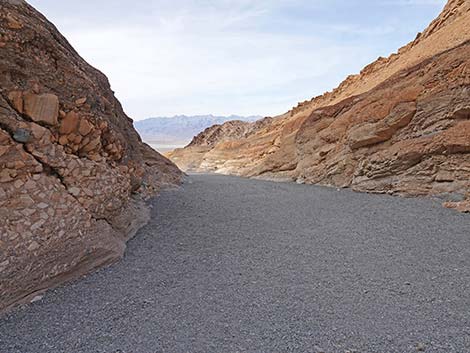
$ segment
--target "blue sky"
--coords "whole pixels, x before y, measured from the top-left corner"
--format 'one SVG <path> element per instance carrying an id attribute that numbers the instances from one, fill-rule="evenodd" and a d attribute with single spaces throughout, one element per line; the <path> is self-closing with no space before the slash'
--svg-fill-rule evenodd
<path id="1" fill-rule="evenodd" d="M 175 0 L 80 0 L 28 0 L 51 20 L 84 58 L 107 75 L 116 94 L 131 117 L 138 120 L 153 116 L 170 116 L 178 114 L 259 115 L 272 116 L 284 113 L 299 102 L 311 98 L 335 87 L 349 74 L 356 73 L 366 65 L 380 56 L 387 56 L 411 40 L 437 16 L 445 4 L 445 0 Z"/>

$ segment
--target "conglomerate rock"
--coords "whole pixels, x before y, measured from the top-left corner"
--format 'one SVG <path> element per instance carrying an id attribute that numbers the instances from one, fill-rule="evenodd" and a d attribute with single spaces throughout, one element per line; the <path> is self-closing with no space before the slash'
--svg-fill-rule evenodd
<path id="1" fill-rule="evenodd" d="M 167 154 L 182 170 L 207 171 L 261 178 L 293 181 L 351 188 L 361 191 L 407 195 L 434 195 L 442 197 L 446 206 L 470 212 L 470 0 L 450 0 L 439 17 L 412 42 L 388 58 L 380 58 L 365 68 L 360 74 L 348 77 L 337 89 L 299 105 L 289 112 L 257 128 L 244 125 L 244 129 L 250 129 L 250 135 L 240 137 L 229 129 L 218 135 L 215 142 L 207 143 L 207 133 L 200 133 L 188 147 Z"/>
<path id="2" fill-rule="evenodd" d="M 143 201 L 147 197 L 154 195 L 163 187 L 178 184 L 182 175 L 176 166 L 143 143 L 110 88 L 107 78 L 84 61 L 50 23 L 32 7 L 22 0 L 2 0 L 0 7 L 0 311 L 18 303 L 27 301 L 39 292 L 116 260 L 122 256 L 126 242 L 147 219 L 148 211 Z"/>

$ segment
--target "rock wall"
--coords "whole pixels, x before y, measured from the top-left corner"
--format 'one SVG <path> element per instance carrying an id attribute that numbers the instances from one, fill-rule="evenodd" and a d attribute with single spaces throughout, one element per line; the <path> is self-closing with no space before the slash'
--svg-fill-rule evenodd
<path id="1" fill-rule="evenodd" d="M 360 74 L 349 76 L 337 89 L 299 105 L 284 115 L 275 118 L 268 124 L 246 136 L 234 140 L 229 130 L 225 136 L 218 136 L 217 142 L 210 147 L 205 143 L 203 133 L 194 139 L 199 142 L 167 155 L 184 170 L 205 171 L 269 179 L 284 180 L 352 188 L 361 191 L 407 195 L 434 195 L 442 197 L 448 207 L 454 207 L 462 211 L 470 211 L 470 152 L 468 148 L 470 137 L 468 128 L 470 105 L 470 58 L 469 54 L 470 28 L 470 0 L 450 0 L 439 17 L 413 41 L 388 58 L 380 58 L 362 70 Z"/>
<path id="2" fill-rule="evenodd" d="M 175 165 L 143 143 L 113 93 L 106 77 L 83 60 L 51 23 L 23 0 L 2 0 L 0 6 L 0 311 L 28 300 L 46 289 L 115 261 L 123 255 L 126 241 L 146 222 L 148 215 L 144 199 L 156 194 L 163 187 L 179 184 L 181 173 Z"/>
<path id="3" fill-rule="evenodd" d="M 292 174 L 297 181 L 347 187 L 361 191 L 408 195 L 437 195 L 448 201 L 462 202 L 446 204 L 466 210 L 463 200 L 470 199 L 470 73 L 468 69 L 470 62 L 470 41 L 458 47 L 440 54 L 394 76 L 369 92 L 344 101 L 336 105 L 314 111 L 303 123 L 296 136 L 297 164 Z"/>

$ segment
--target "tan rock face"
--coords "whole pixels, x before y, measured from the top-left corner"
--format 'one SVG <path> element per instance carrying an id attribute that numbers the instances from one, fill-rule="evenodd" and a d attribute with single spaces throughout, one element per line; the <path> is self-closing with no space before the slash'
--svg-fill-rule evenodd
<path id="1" fill-rule="evenodd" d="M 365 123 L 359 126 L 355 126 L 348 131 L 348 143 L 351 149 L 355 150 L 364 147 L 384 142 L 391 139 L 394 134 L 400 129 L 406 127 L 411 121 L 416 112 L 416 106 L 415 102 L 404 102 L 395 106 L 389 115 L 376 123 Z"/>
<path id="2" fill-rule="evenodd" d="M 145 222 L 148 212 L 143 201 L 148 197 L 156 194 L 163 187 L 179 183 L 182 173 L 170 162 L 142 142 L 112 92 L 105 76 L 84 61 L 50 23 L 24 1 L 0 1 L 0 63 L 2 73 L 0 80 L 0 311 L 32 298 L 38 292 L 85 273 L 99 266 L 114 262 L 122 256 L 126 241 Z"/>
<path id="3" fill-rule="evenodd" d="M 218 135 L 216 141 L 211 141 L 210 128 L 195 138 L 190 146 L 167 154 L 182 169 L 193 171 L 211 171 L 227 174 L 346 187 L 361 191 L 407 195 L 436 195 L 447 201 L 446 206 L 469 212 L 470 192 L 470 154 L 469 150 L 470 86 L 470 1 L 450 0 L 442 13 L 417 39 L 388 58 L 381 58 L 367 67 L 358 75 L 348 77 L 336 90 L 301 104 L 286 114 L 275 118 L 262 127 L 244 126 L 251 134 L 242 136 L 228 129 Z"/>

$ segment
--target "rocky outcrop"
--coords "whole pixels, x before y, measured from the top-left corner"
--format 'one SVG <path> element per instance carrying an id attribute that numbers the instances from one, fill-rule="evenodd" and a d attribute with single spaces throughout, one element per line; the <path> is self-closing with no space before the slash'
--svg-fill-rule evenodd
<path id="1" fill-rule="evenodd" d="M 251 136 L 253 134 L 269 124 L 273 119 L 268 117 L 252 123 L 237 120 L 211 126 L 193 138 L 188 147 L 197 146 L 202 146 L 213 147 L 220 142 L 224 141 L 237 140 Z"/>
<path id="2" fill-rule="evenodd" d="M 412 42 L 388 58 L 381 58 L 364 69 L 360 74 L 348 77 L 337 89 L 303 103 L 284 115 L 274 118 L 269 124 L 247 136 L 233 139 L 231 135 L 219 136 L 216 143 L 208 147 L 200 136 L 195 139 L 197 143 L 168 154 L 182 169 L 196 171 L 212 171 L 261 178 L 293 181 L 351 188 L 360 191 L 406 195 L 434 195 L 442 197 L 446 206 L 470 212 L 470 137 L 469 122 L 470 114 L 470 0 L 451 0 L 437 19 Z"/>
<path id="3" fill-rule="evenodd" d="M 207 155 L 214 151 L 217 155 L 212 157 L 222 162 L 229 160 L 232 166 L 229 172 L 233 174 L 241 167 L 237 162 L 233 160 L 233 152 L 237 147 L 238 143 L 263 130 L 264 127 L 269 126 L 273 119 L 268 117 L 252 123 L 236 120 L 214 125 L 208 128 L 193 138 L 189 145 L 185 148 L 181 149 L 177 149 L 167 154 L 167 156 L 172 158 L 174 162 L 182 166 L 189 171 L 216 171 L 220 172 L 221 168 L 215 165 L 205 163 Z M 225 150 L 229 151 L 227 155 L 223 154 Z"/>
<path id="4" fill-rule="evenodd" d="M 148 213 L 143 199 L 156 194 L 162 187 L 178 184 L 182 174 L 176 166 L 144 144 L 133 128 L 132 121 L 126 116 L 111 90 L 106 77 L 83 60 L 50 22 L 23 0 L 5 0 L 0 3 L 0 257 L 0 311 L 34 297 L 37 293 L 103 265 L 116 261 L 123 255 L 126 242 L 146 220 Z"/>

